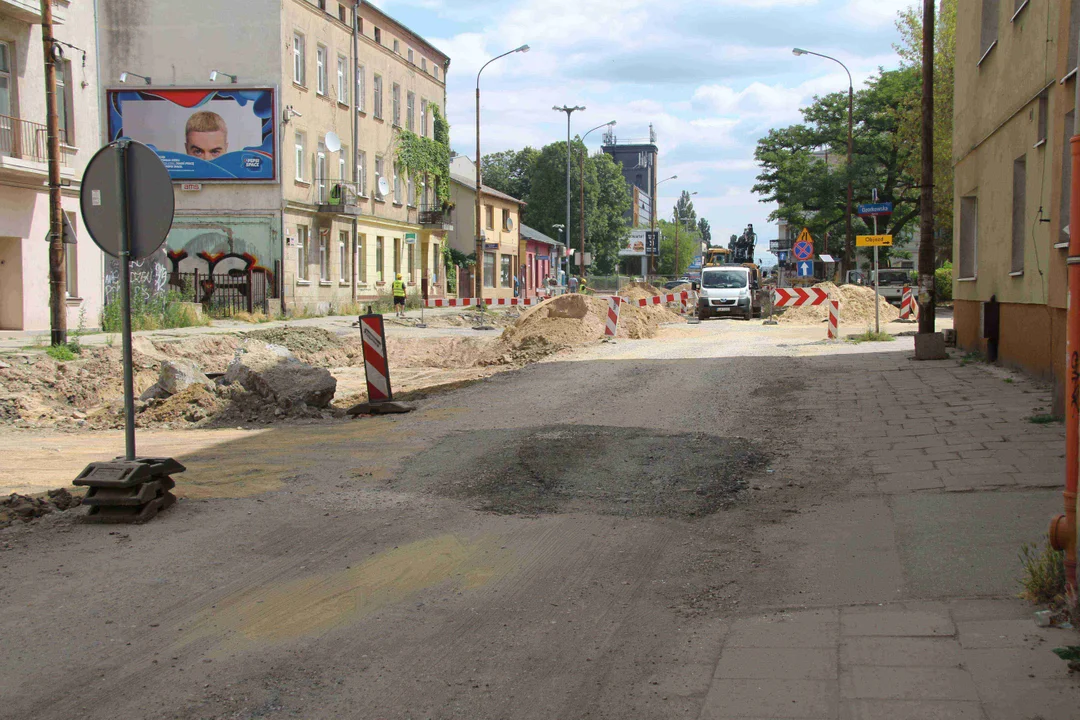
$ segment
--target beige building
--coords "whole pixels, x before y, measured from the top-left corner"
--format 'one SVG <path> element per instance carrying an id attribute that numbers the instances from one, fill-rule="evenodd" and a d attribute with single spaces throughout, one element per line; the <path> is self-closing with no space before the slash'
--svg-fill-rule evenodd
<path id="1" fill-rule="evenodd" d="M 1040 3 L 1012 3 L 985 0 L 959 4 L 956 27 L 955 120 L 953 149 L 955 168 L 954 270 L 955 324 L 960 348 L 984 351 L 993 359 L 1063 383 L 1064 377 L 1064 327 L 1066 296 L 1066 258 L 1070 227 L 1068 201 L 1071 178 L 1068 140 L 1073 134 L 1080 2 L 1056 0 Z M 1058 391 L 1056 403 L 1060 406 L 1064 396 Z"/>
<path id="2" fill-rule="evenodd" d="M 0 330 L 44 331 L 50 329 L 48 236 L 50 232 L 48 181 L 44 54 L 41 31 L 41 13 L 39 0 L 0 0 Z M 76 232 L 76 243 L 65 246 L 67 324 L 70 330 L 76 330 L 82 320 L 87 328 L 99 327 L 103 298 L 103 255 L 87 234 L 79 212 L 79 183 L 86 165 L 100 144 L 93 3 L 54 1 L 54 35 L 65 55 L 58 67 L 58 92 L 62 147 L 63 208 Z"/>
<path id="3" fill-rule="evenodd" d="M 113 87 L 123 71 L 153 78 L 149 89 L 194 88 L 225 91 L 235 88 L 271 88 L 276 96 L 272 122 L 277 169 L 273 180 L 187 183 L 177 182 L 177 217 L 182 223 L 169 239 L 169 271 L 219 271 L 198 265 L 197 257 L 234 256 L 241 272 L 245 262 L 272 279 L 269 286 L 287 310 L 306 309 L 321 312 L 388 293 L 395 274 L 400 272 L 412 291 L 428 280 L 430 296 L 444 293 L 441 259 L 446 215 L 430 177 L 410 177 L 399 167 L 398 154 L 408 130 L 429 141 L 435 138 L 437 119 L 445 108 L 448 56 L 369 3 L 347 0 L 142 0 L 143 12 L 131 13 L 129 0 L 103 0 L 103 63 Z M 221 73 L 216 84 L 208 81 L 215 70 Z"/>
<path id="4" fill-rule="evenodd" d="M 520 218 L 524 202 L 487 186 L 482 186 L 481 201 L 481 230 L 485 244 L 483 273 L 486 298 L 510 298 L 514 296 L 514 277 L 520 277 L 521 267 L 519 254 L 521 249 Z M 455 158 L 452 167 L 451 200 L 453 204 L 450 221 L 453 229 L 449 231 L 447 241 L 452 248 L 468 255 L 475 254 L 476 200 L 475 165 L 462 156 Z M 475 295 L 474 282 L 469 273 L 463 273 L 459 283 L 458 296 Z"/>

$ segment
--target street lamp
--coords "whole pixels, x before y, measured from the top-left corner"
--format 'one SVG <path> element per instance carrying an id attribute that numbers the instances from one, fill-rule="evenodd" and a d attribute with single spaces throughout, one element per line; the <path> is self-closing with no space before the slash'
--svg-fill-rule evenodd
<path id="1" fill-rule="evenodd" d="M 678 205 L 676 203 L 675 212 L 676 221 L 675 226 L 675 266 L 674 268 L 676 276 L 682 275 L 679 271 L 680 249 L 678 237 L 679 227 L 681 225 L 682 219 L 679 213 Z M 688 194 L 690 197 L 695 196 L 699 193 L 696 191 Z"/>
<path id="2" fill-rule="evenodd" d="M 557 265 L 556 277 L 559 281 L 558 272 L 562 270 L 563 262 L 568 262 L 565 247 L 560 252 L 562 256 Z M 563 231 L 565 230 L 565 226 L 561 224 L 553 224 L 552 226 L 554 230 L 556 230 L 560 243 L 563 243 Z M 558 282 L 559 286 L 562 287 L 562 282 Z"/>
<path id="3" fill-rule="evenodd" d="M 531 48 L 526 44 L 488 60 L 478 71 L 476 83 L 476 161 L 475 235 L 476 259 L 475 290 L 478 306 L 482 309 L 483 303 L 484 243 L 481 228 L 481 190 L 482 186 L 481 167 L 480 122 L 480 76 L 484 69 L 493 62 L 508 55 L 519 52 L 526 53 Z"/>
<path id="4" fill-rule="evenodd" d="M 568 249 L 569 247 L 570 237 L 571 201 L 570 203 L 571 191 L 571 159 L 570 148 L 571 116 L 573 112 L 586 110 L 585 106 L 577 106 L 571 107 L 567 106 L 559 107 L 554 105 L 553 110 L 566 113 L 567 119 L 567 145 L 566 168 L 566 243 Z M 582 269 L 582 278 L 583 274 L 584 257 L 579 259 L 579 265 Z"/>
<path id="5" fill-rule="evenodd" d="M 848 180 L 846 218 L 846 240 L 844 256 L 844 261 L 841 267 L 841 277 L 844 278 L 852 263 L 854 251 L 854 238 L 852 232 L 852 216 L 853 194 L 852 170 L 853 152 L 853 84 L 851 74 L 846 65 L 836 58 L 800 48 L 793 48 L 792 52 L 796 56 L 811 55 L 833 61 L 843 67 L 849 78 L 848 138 L 848 154 L 847 159 Z"/>
<path id="6" fill-rule="evenodd" d="M 585 139 L 594 131 L 606 127 L 610 128 L 617 124 L 615 120 L 598 126 L 590 130 L 582 137 L 583 149 L 580 155 L 580 193 L 581 197 L 580 210 L 580 225 L 581 229 L 580 236 L 581 242 L 580 249 L 582 254 L 579 266 L 581 273 L 581 279 L 584 284 L 585 276 L 584 264 L 585 252 L 585 209 L 584 186 L 584 158 L 586 150 L 584 144 Z"/>

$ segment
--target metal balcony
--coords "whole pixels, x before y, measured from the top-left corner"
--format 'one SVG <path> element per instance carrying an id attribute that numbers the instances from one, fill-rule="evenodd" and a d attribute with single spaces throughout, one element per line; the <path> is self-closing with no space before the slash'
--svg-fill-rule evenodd
<path id="1" fill-rule="evenodd" d="M 348 181 L 326 179 L 316 181 L 312 189 L 313 195 L 313 203 L 319 213 L 358 216 L 362 214 L 360 204 L 364 199 L 360 193 L 361 189 L 359 183 Z"/>
<path id="2" fill-rule="evenodd" d="M 453 226 L 450 222 L 450 212 L 443 208 L 442 204 L 424 204 L 420 206 L 418 214 L 418 223 L 422 226 L 434 228 L 449 231 L 453 230 Z"/>
<path id="3" fill-rule="evenodd" d="M 48 174 L 48 135 L 46 125 L 11 116 L 0 115 L 0 174 L 10 177 L 17 176 L 27 179 L 45 178 Z M 61 151 L 61 165 L 67 165 L 67 156 Z M 64 130 L 60 130 L 61 144 L 66 142 Z M 72 175 L 70 169 L 65 168 L 67 177 Z"/>
<path id="4" fill-rule="evenodd" d="M 40 24 L 42 20 L 40 0 L 0 0 L 0 17 L 9 17 L 30 24 Z M 53 18 L 55 24 L 64 24 L 67 19 L 69 0 L 52 0 Z"/>

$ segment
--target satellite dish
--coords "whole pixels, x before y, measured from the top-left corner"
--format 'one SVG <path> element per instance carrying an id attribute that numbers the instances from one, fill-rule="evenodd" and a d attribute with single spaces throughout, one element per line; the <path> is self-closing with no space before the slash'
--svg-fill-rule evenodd
<path id="1" fill-rule="evenodd" d="M 340 139 L 335 132 L 331 131 L 325 135 L 325 147 L 331 152 L 336 152 L 340 151 L 342 144 Z"/>
<path id="2" fill-rule="evenodd" d="M 508 231 L 512 231 L 514 227 L 514 223 L 513 218 L 508 216 L 506 222 L 506 230 Z"/>
<path id="3" fill-rule="evenodd" d="M 379 177 L 377 183 L 378 189 L 380 196 L 385 196 L 389 194 L 390 188 L 389 182 L 387 181 L 385 177 Z"/>

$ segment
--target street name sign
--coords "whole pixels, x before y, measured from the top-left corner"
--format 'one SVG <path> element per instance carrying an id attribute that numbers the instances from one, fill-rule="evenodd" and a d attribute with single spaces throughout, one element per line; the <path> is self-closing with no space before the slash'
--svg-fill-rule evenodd
<path id="1" fill-rule="evenodd" d="M 893 203 L 889 202 L 876 203 L 860 204 L 857 210 L 857 214 L 864 217 L 887 216 L 891 215 L 893 211 Z"/>
<path id="2" fill-rule="evenodd" d="M 893 245 L 893 235 L 860 235 L 856 237 L 856 245 L 859 247 L 884 247 Z"/>

